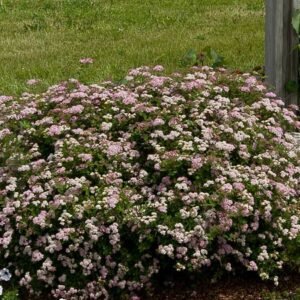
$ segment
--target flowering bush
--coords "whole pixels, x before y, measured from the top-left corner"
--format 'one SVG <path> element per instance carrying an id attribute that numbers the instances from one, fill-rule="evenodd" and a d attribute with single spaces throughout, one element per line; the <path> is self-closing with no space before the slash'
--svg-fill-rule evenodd
<path id="1" fill-rule="evenodd" d="M 110 83 L 86 86 L 73 79 L 50 88 L 43 94 L 24 94 L 19 100 L 6 96 L 0 97 L 0 146 L 0 264 L 6 264 L 13 273 L 13 280 L 33 294 L 50 293 L 56 298 L 73 299 L 102 299 L 123 289 L 132 293 L 150 285 L 152 277 L 168 264 L 178 270 L 197 271 L 214 267 L 231 271 L 236 268 L 257 272 L 264 280 L 269 278 L 278 283 L 278 270 L 282 268 L 287 256 L 286 248 L 299 239 L 300 152 L 291 133 L 300 129 L 294 106 L 290 109 L 254 77 L 249 74 L 235 74 L 222 69 L 216 70 L 206 67 L 195 67 L 186 75 L 176 73 L 169 77 L 159 75 L 163 68 L 158 66 L 152 69 L 143 67 L 130 71 L 123 86 Z"/>

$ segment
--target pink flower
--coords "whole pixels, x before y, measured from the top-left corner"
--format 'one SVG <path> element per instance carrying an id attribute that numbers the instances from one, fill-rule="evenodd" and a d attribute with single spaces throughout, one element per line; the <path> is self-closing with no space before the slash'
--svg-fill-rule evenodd
<path id="1" fill-rule="evenodd" d="M 123 150 L 123 149 L 120 143 L 114 143 L 110 145 L 109 146 L 107 150 L 107 154 L 110 156 L 114 156 L 120 154 Z"/>
<path id="2" fill-rule="evenodd" d="M 36 85 L 41 81 L 37 79 L 31 79 L 26 82 L 27 84 L 27 85 L 31 86 Z"/>
<path id="3" fill-rule="evenodd" d="M 249 92 L 248 93 L 250 92 L 250 88 L 246 86 L 244 86 L 239 89 L 243 92 L 247 92 L 245 93 Z"/>
<path id="4" fill-rule="evenodd" d="M 257 85 L 256 88 L 256 90 L 261 91 L 267 90 L 265 89 L 267 88 L 263 85 Z"/>
<path id="5" fill-rule="evenodd" d="M 247 78 L 245 82 L 246 82 L 247 85 L 252 86 L 256 84 L 257 83 L 257 79 L 253 76 L 252 76 L 248 78 Z"/>
<path id="6" fill-rule="evenodd" d="M 233 189 L 231 184 L 227 183 L 228 184 L 224 184 L 221 189 L 223 192 L 231 192 L 232 190 Z"/>
<path id="7" fill-rule="evenodd" d="M 231 211 L 232 205 L 233 205 L 233 201 L 229 199 L 225 198 L 222 203 L 221 205 L 225 211 Z"/>
<path id="8" fill-rule="evenodd" d="M 257 271 L 258 270 L 258 266 L 257 265 L 254 261 L 250 261 L 249 266 L 248 267 L 249 271 Z"/>
<path id="9" fill-rule="evenodd" d="M 49 135 L 53 136 L 58 135 L 62 133 L 62 129 L 61 126 L 53 125 L 52 125 L 49 129 L 48 131 Z"/>
<path id="10" fill-rule="evenodd" d="M 217 142 L 215 145 L 217 149 L 222 150 L 228 152 L 232 152 L 235 148 L 235 146 L 224 141 L 220 142 Z"/>
<path id="11" fill-rule="evenodd" d="M 11 96 L 0 95 L 0 104 L 13 100 L 13 97 Z"/>
<path id="12" fill-rule="evenodd" d="M 276 94 L 272 92 L 268 92 L 267 94 L 266 92 L 266 97 L 271 98 L 275 98 L 277 95 Z"/>
<path id="13" fill-rule="evenodd" d="M 152 123 L 153 126 L 157 126 L 164 125 L 165 124 L 164 120 L 160 119 L 161 118 L 157 118 L 153 120 Z"/>
<path id="14" fill-rule="evenodd" d="M 91 161 L 92 161 L 92 157 L 93 158 L 91 154 L 85 153 L 81 154 L 78 155 L 78 156 L 81 160 L 86 162 Z"/>
<path id="15" fill-rule="evenodd" d="M 164 71 L 164 67 L 160 65 L 155 65 L 157 66 L 153 67 L 153 71 L 157 72 L 161 72 Z"/>
<path id="16" fill-rule="evenodd" d="M 75 114 L 77 114 L 82 113 L 84 110 L 84 106 L 80 105 L 77 105 L 73 106 L 63 111 L 66 113 Z"/>
<path id="17" fill-rule="evenodd" d="M 121 101 L 126 105 L 134 104 L 136 103 L 136 99 L 132 96 L 130 95 L 126 97 Z"/>
<path id="18" fill-rule="evenodd" d="M 84 98 L 88 95 L 86 93 L 82 92 L 73 92 L 75 93 L 71 93 L 70 96 L 72 98 L 78 98 L 76 99 L 83 98 Z"/>
<path id="19" fill-rule="evenodd" d="M 36 250 L 34 252 L 33 250 L 32 257 L 32 261 L 35 262 L 41 261 L 44 257 L 44 256 L 40 251 Z"/>
<path id="20" fill-rule="evenodd" d="M 40 226 L 42 228 L 46 227 L 46 222 L 47 212 L 44 210 L 42 210 L 39 215 L 33 218 L 33 223 Z"/>
<path id="21" fill-rule="evenodd" d="M 233 183 L 233 188 L 239 191 L 243 191 L 245 189 L 245 185 L 243 183 L 235 182 L 237 183 Z"/>
<path id="22" fill-rule="evenodd" d="M 199 156 L 192 158 L 192 168 L 196 170 L 200 169 L 203 165 L 203 159 Z"/>
<path id="23" fill-rule="evenodd" d="M 0 139 L 1 139 L 10 134 L 12 132 L 8 129 L 6 128 L 2 130 L 0 130 Z"/>
<path id="24" fill-rule="evenodd" d="M 153 76 L 150 82 L 149 81 L 150 85 L 152 85 L 154 87 L 159 87 L 163 85 L 167 80 L 167 79 L 168 78 L 164 77 Z"/>
<path id="25" fill-rule="evenodd" d="M 283 129 L 280 127 L 275 127 L 269 126 L 268 129 L 269 131 L 279 137 L 281 137 L 283 134 Z"/>
<path id="26" fill-rule="evenodd" d="M 82 58 L 79 60 L 81 64 L 91 64 L 95 61 L 91 58 Z"/>

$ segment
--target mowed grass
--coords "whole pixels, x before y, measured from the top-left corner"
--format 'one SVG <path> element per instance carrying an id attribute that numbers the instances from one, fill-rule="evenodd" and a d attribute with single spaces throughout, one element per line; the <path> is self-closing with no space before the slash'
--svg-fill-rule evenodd
<path id="1" fill-rule="evenodd" d="M 194 49 L 200 52 L 205 46 L 210 46 L 226 58 L 226 64 L 230 67 L 248 70 L 263 63 L 264 17 L 264 0 L 0 0 L 0 94 L 18 94 L 32 89 L 25 84 L 27 80 L 33 78 L 40 79 L 41 83 L 37 89 L 43 89 L 47 86 L 68 78 L 77 78 L 86 83 L 96 83 L 107 79 L 118 80 L 123 78 L 129 68 L 145 65 L 163 64 L 169 73 L 180 69 L 180 60 L 188 49 Z M 83 57 L 91 57 L 95 60 L 91 66 L 81 66 L 78 60 Z"/>

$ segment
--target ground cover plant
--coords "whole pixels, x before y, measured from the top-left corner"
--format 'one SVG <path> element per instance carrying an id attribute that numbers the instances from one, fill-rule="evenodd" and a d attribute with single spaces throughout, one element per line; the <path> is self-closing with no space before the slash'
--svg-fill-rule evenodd
<path id="1" fill-rule="evenodd" d="M 264 0 L 146 0 L 79 0 L 0 0 L 0 94 L 17 94 L 29 89 L 26 83 L 28 79 L 35 78 L 40 79 L 41 83 L 36 89 L 45 89 L 50 85 L 69 78 L 76 78 L 83 82 L 92 83 L 110 79 L 118 80 L 123 78 L 128 69 L 142 65 L 164 64 L 169 73 L 180 68 L 179 62 L 189 48 L 200 52 L 205 46 L 210 46 L 225 57 L 228 65 L 243 69 L 250 69 L 263 64 L 264 16 Z M 88 69 L 79 65 L 78 60 L 83 57 L 93 57 L 95 62 Z"/>
<path id="2" fill-rule="evenodd" d="M 84 85 L 74 78 L 50 88 L 43 94 L 24 93 L 21 98 L 0 96 L 0 225 L 0 263 L 6 279 L 33 294 L 47 293 L 58 299 L 101 299 L 113 295 L 119 298 L 122 293 L 130 294 L 136 299 L 135 293 L 148 288 L 155 277 L 166 270 L 173 269 L 179 272 L 225 271 L 231 273 L 240 269 L 258 274 L 261 278 L 278 284 L 281 271 L 284 266 L 299 266 L 299 238 L 300 152 L 291 133 L 300 130 L 300 123 L 296 115 L 298 107 L 285 108 L 283 102 L 252 75 L 205 67 L 195 67 L 187 73 L 162 76 L 163 67 L 159 65 L 153 68 L 143 67 L 130 70 L 123 85 L 107 81 L 101 84 Z"/>

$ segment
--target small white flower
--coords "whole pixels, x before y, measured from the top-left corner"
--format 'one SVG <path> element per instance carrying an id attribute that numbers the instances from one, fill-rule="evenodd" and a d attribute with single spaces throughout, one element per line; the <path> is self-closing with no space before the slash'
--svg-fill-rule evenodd
<path id="1" fill-rule="evenodd" d="M 7 281 L 9 281 L 11 279 L 11 275 L 8 269 L 4 268 L 5 269 L 0 270 L 0 280 Z"/>
<path id="2" fill-rule="evenodd" d="M 0 284 L 0 297 L 3 293 L 3 288 Z"/>

